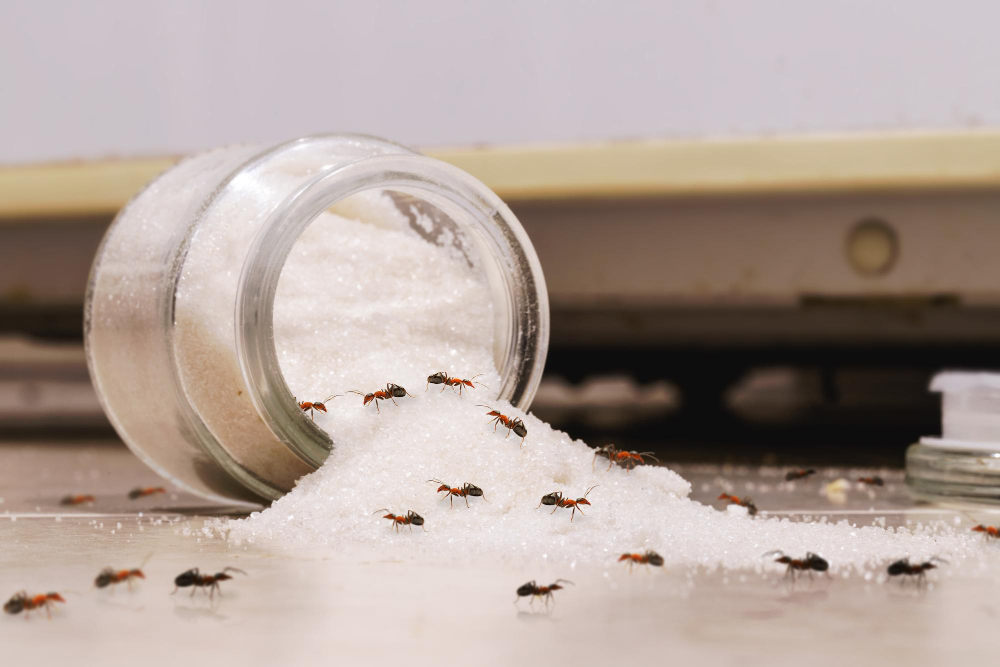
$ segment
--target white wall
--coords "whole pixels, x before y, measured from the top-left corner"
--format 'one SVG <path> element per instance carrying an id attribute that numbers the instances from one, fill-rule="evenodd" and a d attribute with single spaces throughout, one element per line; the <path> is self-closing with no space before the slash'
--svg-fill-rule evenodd
<path id="1" fill-rule="evenodd" d="M 879 0 L 803 0 L 614 2 L 493 0 L 326 2 L 320 0 L 183 2 L 0 0 L 0 162 L 188 151 L 234 141 L 276 141 L 311 132 L 334 130 L 366 131 L 415 145 L 570 141 L 647 136 L 688 136 L 1000 125 L 1000 3 L 987 1 Z"/>

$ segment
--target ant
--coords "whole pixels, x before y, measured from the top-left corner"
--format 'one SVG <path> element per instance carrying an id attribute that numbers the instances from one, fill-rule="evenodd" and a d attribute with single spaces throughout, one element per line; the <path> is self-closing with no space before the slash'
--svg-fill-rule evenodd
<path id="1" fill-rule="evenodd" d="M 536 509 L 543 505 L 550 506 L 554 506 L 553 513 L 560 508 L 572 508 L 571 521 L 572 523 L 576 511 L 581 511 L 582 516 L 584 514 L 580 505 L 591 505 L 587 498 L 590 492 L 599 485 L 594 485 L 588 489 L 584 496 L 574 500 L 572 499 L 564 498 L 561 492 L 554 492 L 544 495 Z"/>
<path id="2" fill-rule="evenodd" d="M 461 487 L 453 487 L 437 479 L 432 479 L 427 481 L 440 484 L 436 492 L 447 492 L 441 499 L 449 498 L 451 502 L 451 507 L 453 507 L 453 501 L 454 497 L 460 497 L 464 498 L 468 508 L 469 507 L 468 496 L 478 497 L 482 497 L 484 501 L 488 502 L 485 498 L 483 490 L 477 486 L 467 482 Z"/>
<path id="3" fill-rule="evenodd" d="M 21 591 L 13 596 L 5 603 L 4 608 L 5 612 L 13 615 L 25 611 L 25 618 L 28 618 L 27 612 L 39 608 L 44 608 L 49 619 L 51 619 L 51 606 L 53 602 L 57 602 L 66 603 L 65 599 L 58 593 L 52 592 L 45 594 L 40 594 L 29 597 L 25 591 Z"/>
<path id="4" fill-rule="evenodd" d="M 179 588 L 186 587 L 192 587 L 192 598 L 197 588 L 207 588 L 209 593 L 210 598 L 214 598 L 214 592 L 218 591 L 221 597 L 221 589 L 218 582 L 233 579 L 227 572 L 236 572 L 245 575 L 248 573 L 233 567 L 226 567 L 224 570 L 213 575 L 209 574 L 201 575 L 198 568 L 191 569 L 179 575 L 175 579 L 175 589 L 171 594 L 175 594 Z"/>
<path id="5" fill-rule="evenodd" d="M 747 497 L 741 498 L 737 496 L 724 493 L 721 493 L 717 499 L 723 499 L 727 500 L 729 504 L 733 504 L 747 508 L 749 515 L 753 516 L 757 514 L 757 508 L 753 500 Z"/>
<path id="6" fill-rule="evenodd" d="M 981 524 L 974 526 L 971 530 L 975 532 L 980 532 L 985 533 L 986 536 L 992 538 L 1000 538 L 1000 528 L 993 526 L 988 526 Z"/>
<path id="7" fill-rule="evenodd" d="M 565 587 L 559 584 L 564 583 L 575 585 L 570 581 L 558 578 L 555 582 L 547 586 L 538 586 L 534 580 L 531 581 L 521 586 L 517 589 L 517 596 L 514 602 L 515 606 L 521 597 L 531 596 L 530 605 L 533 606 L 534 597 L 542 597 L 545 601 L 546 610 L 548 609 L 550 600 L 554 603 L 553 591 L 561 590 Z"/>
<path id="8" fill-rule="evenodd" d="M 128 493 L 128 498 L 132 500 L 160 493 L 166 493 L 166 489 L 163 487 L 148 487 L 144 488 L 138 488 L 134 489 Z"/>
<path id="9" fill-rule="evenodd" d="M 513 430 L 514 435 L 521 436 L 521 447 L 527 434 L 526 426 L 520 418 L 512 418 L 502 414 L 498 411 L 487 405 L 480 404 L 478 407 L 486 407 L 491 411 L 486 414 L 492 418 L 496 430 L 499 424 L 502 424 L 508 428 L 507 438 Z"/>
<path id="10" fill-rule="evenodd" d="M 94 495 L 84 494 L 82 495 L 67 495 L 60 500 L 60 505 L 69 506 L 77 505 L 85 503 L 92 503 L 96 501 Z"/>
<path id="11" fill-rule="evenodd" d="M 132 588 L 132 580 L 136 578 L 146 579 L 141 569 L 128 569 L 115 571 L 110 567 L 105 567 L 97 576 L 94 583 L 96 588 L 104 588 L 110 585 L 126 582 L 130 591 Z"/>
<path id="12" fill-rule="evenodd" d="M 785 481 L 792 481 L 806 478 L 816 473 L 816 469 L 800 469 L 787 472 L 785 476 Z"/>
<path id="13" fill-rule="evenodd" d="M 377 411 L 380 412 L 378 402 L 384 400 L 390 400 L 394 405 L 398 405 L 393 398 L 400 398 L 404 396 L 411 396 L 402 386 L 392 383 L 387 383 L 386 388 L 378 390 L 366 394 L 357 390 L 352 390 L 348 393 L 355 393 L 364 397 L 363 405 L 366 406 L 370 402 L 374 401 Z"/>
<path id="14" fill-rule="evenodd" d="M 779 550 L 766 553 L 762 556 L 765 557 L 776 554 L 779 556 L 774 562 L 787 565 L 786 576 L 792 575 L 793 581 L 797 572 L 804 571 L 809 573 L 810 577 L 812 576 L 812 571 L 825 572 L 829 569 L 829 563 L 824 559 L 818 555 L 808 551 L 804 559 L 795 559 L 788 556 Z"/>
<path id="15" fill-rule="evenodd" d="M 473 389 L 476 384 L 489 388 L 485 383 L 474 383 L 473 380 L 482 375 L 482 373 L 472 377 L 471 379 L 462 379 L 449 376 L 445 371 L 441 371 L 429 376 L 428 375 L 426 392 L 430 384 L 442 384 L 442 391 L 449 386 L 453 388 L 457 386 L 461 395 L 463 388 Z"/>
<path id="16" fill-rule="evenodd" d="M 645 464 L 644 456 L 660 462 L 651 452 L 642 452 L 619 450 L 612 443 L 596 449 L 594 458 L 592 462 L 592 471 L 598 456 L 603 456 L 609 459 L 609 465 L 607 469 L 610 472 L 612 465 L 616 463 L 625 468 L 628 475 L 637 464 Z"/>
<path id="17" fill-rule="evenodd" d="M 910 564 L 908 557 L 894 562 L 888 566 L 887 571 L 890 577 L 903 575 L 906 576 L 916 576 L 918 585 L 925 583 L 926 575 L 926 571 L 936 568 L 935 562 L 946 564 L 948 562 L 938 557 L 934 557 L 924 563 Z M 906 579 L 902 579 L 900 584 L 905 583 Z"/>
<path id="18" fill-rule="evenodd" d="M 383 511 L 388 513 L 382 518 L 392 520 L 392 526 L 398 534 L 400 525 L 409 525 L 412 533 L 412 525 L 417 525 L 423 527 L 425 519 L 410 509 L 405 515 L 396 515 L 390 512 L 386 509 L 380 509 L 372 513 L 376 514 Z M 426 532 L 426 528 L 422 529 Z"/>
<path id="19" fill-rule="evenodd" d="M 314 422 L 314 412 L 317 410 L 327 414 L 327 410 L 325 404 L 336 397 L 342 396 L 344 395 L 332 395 L 320 401 L 312 402 L 308 401 L 298 402 L 299 408 L 304 412 L 309 412 Z"/>
<path id="20" fill-rule="evenodd" d="M 881 477 L 877 476 L 871 476 L 869 477 L 859 477 L 857 481 L 864 484 L 881 487 L 884 486 L 884 481 Z"/>
<path id="21" fill-rule="evenodd" d="M 618 562 L 627 561 L 630 573 L 634 564 L 638 564 L 651 565 L 655 567 L 661 567 L 664 563 L 663 557 L 651 550 L 647 550 L 644 554 L 640 554 L 636 553 L 632 554 L 628 553 L 623 554 L 619 557 Z"/>

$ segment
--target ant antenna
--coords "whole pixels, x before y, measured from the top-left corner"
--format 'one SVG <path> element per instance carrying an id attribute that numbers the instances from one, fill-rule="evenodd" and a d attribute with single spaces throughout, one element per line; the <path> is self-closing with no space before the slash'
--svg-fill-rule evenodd
<path id="1" fill-rule="evenodd" d="M 562 583 L 567 583 L 575 586 L 575 584 L 571 581 L 563 579 L 558 579 L 553 583 L 557 584 Z"/>
<path id="2" fill-rule="evenodd" d="M 341 397 L 344 395 L 336 394 L 328 397 L 322 400 L 324 401 L 321 402 L 325 403 L 337 397 Z"/>
<path id="3" fill-rule="evenodd" d="M 783 551 L 779 550 L 773 550 L 763 554 L 761 557 L 763 558 L 768 557 L 774 555 L 778 555 L 784 557 L 785 555 Z"/>
<path id="4" fill-rule="evenodd" d="M 223 574 L 224 573 L 232 571 L 235 572 L 248 576 L 246 572 L 240 569 L 233 567 L 227 567 L 222 570 Z"/>
<path id="5" fill-rule="evenodd" d="M 593 489 L 601 485 L 598 484 L 591 487 L 587 490 L 584 496 L 585 499 Z"/>
<path id="6" fill-rule="evenodd" d="M 388 512 L 390 511 L 386 508 L 382 508 L 382 509 L 375 510 L 372 514 L 376 514 L 380 512 Z"/>

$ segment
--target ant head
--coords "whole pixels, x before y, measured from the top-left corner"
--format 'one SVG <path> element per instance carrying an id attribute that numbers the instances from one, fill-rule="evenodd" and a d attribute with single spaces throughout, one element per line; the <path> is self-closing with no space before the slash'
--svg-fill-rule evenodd
<path id="1" fill-rule="evenodd" d="M 411 509 L 408 513 L 408 517 L 412 525 L 421 526 L 424 524 L 424 518 L 414 512 Z"/>
<path id="2" fill-rule="evenodd" d="M 389 384 L 388 387 L 391 395 L 395 398 L 403 397 L 407 395 L 406 389 L 396 384 Z"/>
<path id="3" fill-rule="evenodd" d="M 520 586 L 517 590 L 517 596 L 522 597 L 532 595 L 537 587 L 536 583 L 534 580 Z"/>
<path id="4" fill-rule="evenodd" d="M 194 585 L 197 581 L 199 577 L 199 570 L 195 568 L 183 573 L 177 576 L 174 582 L 177 587 L 186 587 Z"/>
<path id="5" fill-rule="evenodd" d="M 647 551 L 646 556 L 648 563 L 653 566 L 659 567 L 664 564 L 664 559 L 660 555 L 653 551 Z"/>
<path id="6" fill-rule="evenodd" d="M 562 497 L 562 493 L 557 491 L 544 495 L 541 500 L 541 504 L 549 506 L 557 504 Z"/>
<path id="7" fill-rule="evenodd" d="M 522 420 L 516 418 L 511 425 L 511 430 L 518 436 L 524 438 L 527 434 L 527 430 Z"/>
<path id="8" fill-rule="evenodd" d="M 128 498 L 134 500 L 142 497 L 143 493 L 143 489 L 134 489 L 128 493 Z"/>
<path id="9" fill-rule="evenodd" d="M 469 495 L 475 497 L 483 496 L 483 490 L 479 487 L 470 483 L 466 483 L 466 489 Z"/>
<path id="10" fill-rule="evenodd" d="M 315 402 L 317 403 L 313 403 L 313 408 L 322 412 L 326 413 L 327 411 L 325 404 L 320 402 Z"/>
<path id="11" fill-rule="evenodd" d="M 447 376 L 446 372 L 442 371 L 429 376 L 428 375 L 427 382 L 433 384 L 443 384 L 446 380 L 448 376 Z"/>
<path id="12" fill-rule="evenodd" d="M 104 588 L 111 584 L 113 579 L 113 570 L 110 568 L 106 568 L 99 573 L 94 582 L 97 588 Z"/>

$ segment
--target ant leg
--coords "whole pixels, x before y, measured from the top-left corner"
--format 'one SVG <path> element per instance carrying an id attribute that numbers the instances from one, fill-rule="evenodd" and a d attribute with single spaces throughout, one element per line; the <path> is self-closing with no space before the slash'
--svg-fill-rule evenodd
<path id="1" fill-rule="evenodd" d="M 198 588 L 198 586 L 197 585 L 193 585 L 190 597 L 192 597 L 193 598 L 195 593 Z"/>
<path id="2" fill-rule="evenodd" d="M 374 399 L 374 401 L 377 411 L 378 414 L 380 414 L 379 404 L 378 403 L 378 399 Z"/>
<path id="3" fill-rule="evenodd" d="M 550 514 L 554 514 L 555 512 L 559 507 L 559 505 L 556 505 L 553 510 Z"/>
<path id="4" fill-rule="evenodd" d="M 179 589 L 179 587 L 175 586 L 175 590 L 171 593 L 171 595 L 176 594 L 176 593 Z"/>
<path id="5" fill-rule="evenodd" d="M 454 509 L 453 508 L 453 502 L 454 494 L 453 494 L 449 492 L 448 496 L 450 501 L 450 508 Z"/>
<path id="6" fill-rule="evenodd" d="M 612 466 L 614 462 L 613 458 L 609 455 L 609 465 L 606 471 L 606 472 L 610 471 Z"/>
<path id="7" fill-rule="evenodd" d="M 394 399 L 390 393 L 390 395 L 389 397 L 393 404 L 397 406 L 398 408 L 398 404 L 394 401 Z"/>
<path id="8" fill-rule="evenodd" d="M 468 500 L 468 495 L 464 496 L 465 501 L 467 505 L 467 507 L 471 507 Z"/>

